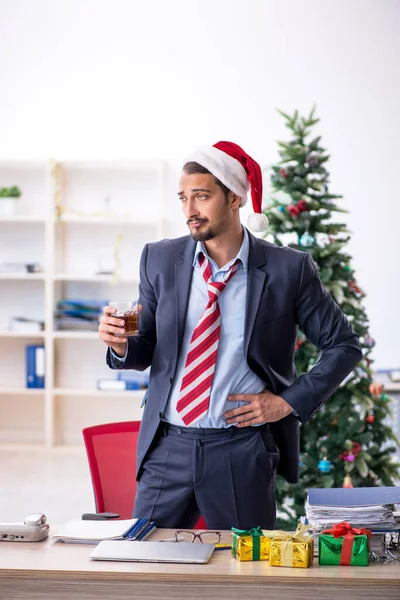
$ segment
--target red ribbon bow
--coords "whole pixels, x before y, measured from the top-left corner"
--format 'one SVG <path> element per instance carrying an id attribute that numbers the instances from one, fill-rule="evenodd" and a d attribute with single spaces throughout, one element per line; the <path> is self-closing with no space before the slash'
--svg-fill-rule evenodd
<path id="1" fill-rule="evenodd" d="M 340 560 L 340 565 L 350 565 L 353 545 L 355 535 L 365 535 L 369 538 L 371 535 L 371 531 L 363 528 L 353 528 L 350 523 L 346 522 L 340 522 L 342 523 L 334 524 L 332 529 L 328 529 L 321 532 L 324 534 L 332 534 L 335 538 L 344 537 Z"/>

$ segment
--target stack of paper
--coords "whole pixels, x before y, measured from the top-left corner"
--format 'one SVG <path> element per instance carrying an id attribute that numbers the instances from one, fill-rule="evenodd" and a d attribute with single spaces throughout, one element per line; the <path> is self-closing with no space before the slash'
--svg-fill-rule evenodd
<path id="1" fill-rule="evenodd" d="M 101 541 L 106 540 L 143 540 L 147 537 L 154 531 L 155 527 L 154 523 L 144 519 L 136 519 L 126 520 L 95 521 L 85 520 L 73 520 L 68 522 L 63 526 L 57 528 L 57 533 L 52 537 L 57 541 L 68 543 L 97 544 Z"/>
<path id="2" fill-rule="evenodd" d="M 354 527 L 366 528 L 372 531 L 381 531 L 397 529 L 400 525 L 396 522 L 393 512 L 393 504 L 400 502 L 400 487 L 380 487 L 370 488 L 310 488 L 305 508 L 307 520 L 317 531 L 346 520 Z"/>

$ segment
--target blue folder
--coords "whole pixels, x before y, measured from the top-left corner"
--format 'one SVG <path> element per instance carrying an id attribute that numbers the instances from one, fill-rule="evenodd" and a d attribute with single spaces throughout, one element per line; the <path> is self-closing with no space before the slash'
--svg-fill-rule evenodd
<path id="1" fill-rule="evenodd" d="M 392 486 L 390 487 L 371 487 L 349 488 L 309 488 L 308 493 L 308 498 L 309 504 L 313 506 L 317 505 L 345 507 L 356 507 L 372 505 L 380 505 L 400 503 L 400 486 Z"/>

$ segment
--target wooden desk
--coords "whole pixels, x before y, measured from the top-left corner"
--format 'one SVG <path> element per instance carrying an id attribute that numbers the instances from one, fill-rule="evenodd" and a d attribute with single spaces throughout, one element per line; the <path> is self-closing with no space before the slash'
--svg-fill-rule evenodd
<path id="1" fill-rule="evenodd" d="M 110 600 L 154 599 L 161 600 L 204 600 L 225 599 L 322 600 L 400 600 L 400 564 L 374 565 L 368 567 L 321 567 L 316 563 L 310 569 L 298 569 L 271 567 L 268 562 L 240 562 L 232 558 L 229 550 L 216 551 L 207 565 L 198 565 L 102 562 L 89 560 L 88 556 L 94 546 L 62 544 L 48 540 L 38 543 L 0 542 L 0 600 L 35 599 L 33 598 L 60 600 L 97 600 L 103 598 Z M 157 530 L 150 539 L 160 539 L 171 536 L 172 530 Z M 224 532 L 224 541 L 230 541 L 230 532 Z"/>

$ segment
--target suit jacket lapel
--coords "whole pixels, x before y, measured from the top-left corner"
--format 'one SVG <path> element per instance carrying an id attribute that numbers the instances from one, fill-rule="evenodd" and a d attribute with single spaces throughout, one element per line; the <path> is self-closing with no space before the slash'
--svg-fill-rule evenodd
<path id="1" fill-rule="evenodd" d="M 178 253 L 175 265 L 175 292 L 176 306 L 177 346 L 177 355 L 178 357 L 181 349 L 189 299 L 193 272 L 193 259 L 197 242 L 188 237 Z"/>
<path id="2" fill-rule="evenodd" d="M 251 336 L 253 329 L 267 274 L 265 267 L 267 260 L 263 250 L 263 247 L 253 235 L 249 234 L 249 243 L 250 241 L 248 264 L 248 276 L 246 302 L 245 330 L 244 341 L 244 355 L 247 356 Z"/>

